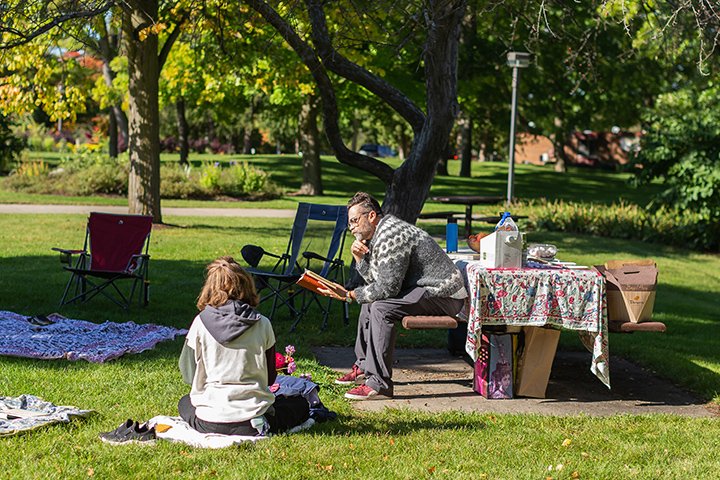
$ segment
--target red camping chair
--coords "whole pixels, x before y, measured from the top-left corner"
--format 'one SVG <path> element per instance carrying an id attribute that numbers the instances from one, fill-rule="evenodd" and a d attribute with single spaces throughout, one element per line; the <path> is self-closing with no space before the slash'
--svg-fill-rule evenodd
<path id="1" fill-rule="evenodd" d="M 126 310 L 130 305 L 136 289 L 140 287 L 141 292 L 139 300 L 140 305 L 148 305 L 148 268 L 149 258 L 148 251 L 152 220 L 152 216 L 114 214 L 91 212 L 88 221 L 84 246 L 82 250 L 52 249 L 61 253 L 61 262 L 68 264 L 63 268 L 73 274 L 66 285 L 60 306 L 77 301 L 86 302 L 98 294 L 103 295 Z M 132 288 L 127 296 L 116 284 L 117 281 L 125 279 L 132 280 Z M 71 298 L 67 298 L 70 291 L 74 286 L 74 291 Z"/>

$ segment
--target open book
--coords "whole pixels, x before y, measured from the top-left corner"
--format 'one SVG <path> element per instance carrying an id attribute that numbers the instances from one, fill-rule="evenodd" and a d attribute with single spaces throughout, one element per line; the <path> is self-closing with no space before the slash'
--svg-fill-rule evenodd
<path id="1" fill-rule="evenodd" d="M 305 270 L 301 277 L 296 283 L 302 287 L 307 289 L 317 294 L 328 296 L 330 296 L 317 290 L 321 288 L 331 290 L 341 297 L 345 297 L 347 293 L 346 289 L 340 285 L 317 274 L 309 270 Z"/>

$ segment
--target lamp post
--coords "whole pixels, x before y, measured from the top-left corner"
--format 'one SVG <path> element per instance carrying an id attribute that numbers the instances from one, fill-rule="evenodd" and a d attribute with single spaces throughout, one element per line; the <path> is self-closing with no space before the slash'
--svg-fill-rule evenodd
<path id="1" fill-rule="evenodd" d="M 511 121 L 510 128 L 509 151 L 509 166 L 508 173 L 507 196 L 506 203 L 508 207 L 512 200 L 514 193 L 514 173 L 515 151 L 515 134 L 517 103 L 517 94 L 519 79 L 519 69 L 529 66 L 530 60 L 530 54 L 525 52 L 509 52 L 507 55 L 507 65 L 513 68 L 512 79 Z"/>

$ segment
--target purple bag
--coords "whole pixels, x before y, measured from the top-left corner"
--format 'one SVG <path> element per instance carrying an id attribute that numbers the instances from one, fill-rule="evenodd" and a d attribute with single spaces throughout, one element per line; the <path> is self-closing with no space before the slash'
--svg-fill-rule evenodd
<path id="1" fill-rule="evenodd" d="M 513 364 L 514 360 L 513 347 L 513 334 L 481 334 L 481 346 L 478 358 L 475 362 L 473 384 L 473 390 L 488 399 L 506 399 L 513 398 Z"/>

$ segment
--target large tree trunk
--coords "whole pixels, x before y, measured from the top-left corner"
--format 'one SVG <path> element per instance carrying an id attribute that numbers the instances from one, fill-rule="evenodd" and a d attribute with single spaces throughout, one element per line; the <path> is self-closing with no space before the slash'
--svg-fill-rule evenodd
<path id="1" fill-rule="evenodd" d="M 176 102 L 176 111 L 178 130 L 178 138 L 180 150 L 180 164 L 185 166 L 189 165 L 189 127 L 186 116 L 185 105 L 185 100 L 181 96 Z"/>
<path id="2" fill-rule="evenodd" d="M 298 193 L 304 195 L 322 195 L 323 192 L 319 146 L 320 141 L 317 121 L 318 111 L 318 102 L 316 97 L 312 96 L 308 96 L 302 106 L 299 118 L 299 128 L 300 146 L 302 154 L 303 177 L 301 186 Z"/>
<path id="3" fill-rule="evenodd" d="M 129 144 L 130 166 L 128 193 L 129 212 L 133 214 L 152 215 L 154 223 L 162 223 L 160 200 L 159 115 L 158 97 L 160 65 L 158 55 L 158 36 L 146 30 L 158 21 L 158 0 L 129 0 L 126 4 L 130 7 L 123 13 L 123 30 L 128 61 L 129 77 Z"/>
<path id="4" fill-rule="evenodd" d="M 412 150 L 408 159 L 394 172 L 392 183 L 387 186 L 383 209 L 407 221 L 414 223 L 421 211 L 430 189 L 435 173 L 435 168 L 445 155 L 452 126 L 458 110 L 457 97 L 457 64 L 460 23 L 465 7 L 465 1 L 429 0 L 426 9 L 426 18 L 427 38 L 424 57 L 426 88 L 427 116 L 420 132 L 416 133 Z"/>

